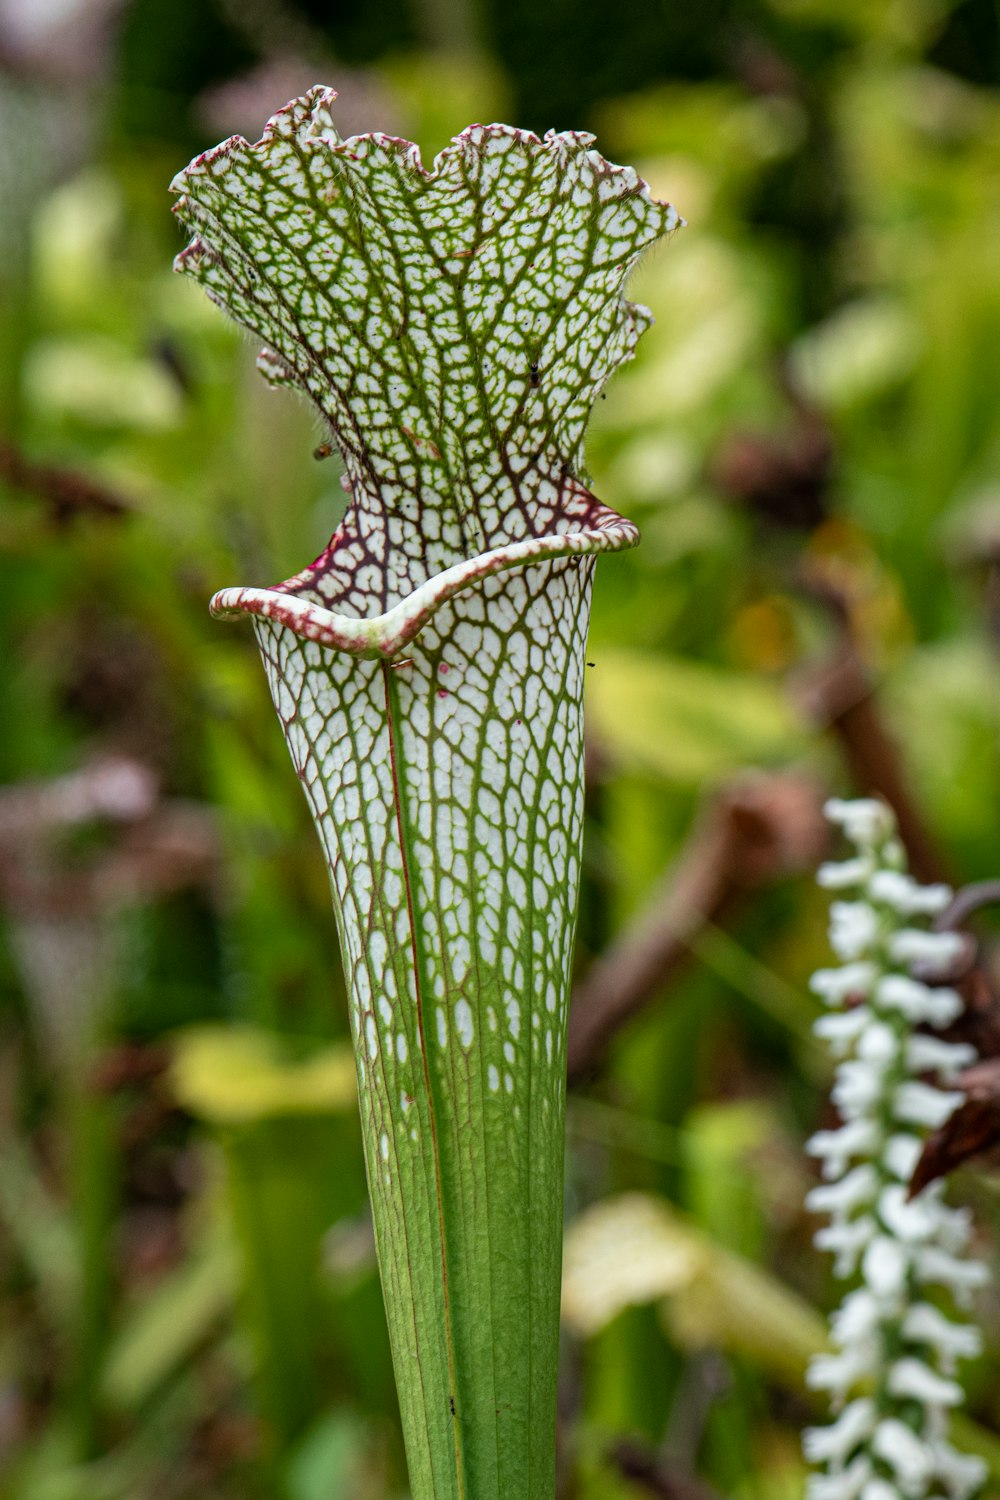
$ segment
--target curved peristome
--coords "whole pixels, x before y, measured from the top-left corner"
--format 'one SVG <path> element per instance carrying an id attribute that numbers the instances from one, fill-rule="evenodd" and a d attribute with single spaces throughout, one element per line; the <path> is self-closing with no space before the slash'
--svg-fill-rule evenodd
<path id="1" fill-rule="evenodd" d="M 547 560 L 626 549 L 637 545 L 640 535 L 633 523 L 609 511 L 602 526 L 561 535 L 542 536 L 496 549 L 461 562 L 428 580 L 392 608 L 371 618 L 358 618 L 335 611 L 291 591 L 287 584 L 278 589 L 228 588 L 218 592 L 211 601 L 211 612 L 218 617 L 234 617 L 245 614 L 266 618 L 292 631 L 297 636 L 356 656 L 391 660 L 409 645 L 448 599 L 491 575 Z"/>

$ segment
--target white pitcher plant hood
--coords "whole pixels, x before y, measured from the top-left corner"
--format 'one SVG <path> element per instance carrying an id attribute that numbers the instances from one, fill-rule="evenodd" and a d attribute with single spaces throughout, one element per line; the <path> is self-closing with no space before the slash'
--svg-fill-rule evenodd
<path id="1" fill-rule="evenodd" d="M 953 893 L 945 886 L 920 886 L 908 875 L 891 812 L 880 800 L 831 801 L 826 810 L 856 848 L 852 858 L 820 867 L 819 883 L 838 894 L 830 909 L 830 939 L 841 966 L 816 973 L 812 985 L 831 1008 L 815 1025 L 840 1060 L 832 1095 L 843 1123 L 814 1135 L 808 1147 L 828 1180 L 810 1193 L 807 1206 L 831 1219 L 816 1235 L 816 1245 L 833 1253 L 835 1274 L 854 1283 L 831 1321 L 833 1352 L 816 1357 L 808 1373 L 810 1385 L 828 1392 L 839 1415 L 831 1425 L 805 1432 L 805 1455 L 823 1470 L 809 1480 L 809 1500 L 922 1500 L 931 1496 L 963 1500 L 981 1484 L 986 1471 L 979 1459 L 959 1453 L 947 1440 L 949 1414 L 964 1398 L 955 1376 L 957 1362 L 979 1352 L 978 1329 L 944 1316 L 937 1304 L 939 1288 L 962 1306 L 987 1277 L 984 1266 L 966 1256 L 970 1227 L 967 1211 L 946 1207 L 940 1180 L 911 1198 L 907 1189 L 928 1132 L 941 1126 L 965 1097 L 949 1085 L 974 1058 L 974 1049 L 933 1035 L 959 1018 L 963 1004 L 955 990 L 922 982 L 909 973 L 914 964 L 945 971 L 964 946 L 959 934 L 927 931 L 923 923 L 946 907 Z"/>
<path id="2" fill-rule="evenodd" d="M 343 524 L 325 552 L 299 575 L 273 588 L 227 587 L 211 603 L 216 614 L 252 616 L 277 710 L 326 851 L 350 996 L 369 1182 L 414 1497 L 552 1497 L 567 1003 L 582 833 L 582 685 L 593 556 L 636 543 L 636 528 L 590 494 L 583 479 L 583 434 L 592 403 L 649 322 L 648 311 L 622 300 L 623 282 L 642 251 L 680 222 L 630 169 L 609 165 L 580 132 L 537 136 L 502 125 L 470 126 L 425 171 L 415 145 L 379 134 L 339 139 L 331 114 L 334 92 L 317 87 L 276 114 L 255 146 L 235 137 L 197 159 L 176 179 L 177 213 L 195 234 L 177 265 L 266 345 L 258 363 L 268 379 L 304 390 L 322 415 L 343 457 L 351 499 Z"/>

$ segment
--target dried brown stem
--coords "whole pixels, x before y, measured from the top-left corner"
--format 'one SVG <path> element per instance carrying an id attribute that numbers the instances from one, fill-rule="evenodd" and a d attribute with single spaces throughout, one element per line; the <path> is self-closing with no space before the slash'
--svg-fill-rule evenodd
<path id="1" fill-rule="evenodd" d="M 688 843 L 635 923 L 592 965 L 574 991 L 569 1024 L 568 1067 L 570 1080 L 578 1079 L 598 1066 L 614 1034 L 652 999 L 656 992 L 690 961 L 692 944 L 707 923 L 720 924 L 745 894 L 812 865 L 822 856 L 828 836 L 822 815 L 822 795 L 814 782 L 794 772 L 744 776 L 719 792 L 698 821 Z"/>
<path id="2" fill-rule="evenodd" d="M 149 815 L 155 807 L 159 793 L 157 778 L 148 766 L 131 758 L 108 756 L 96 759 L 79 769 L 61 777 L 0 787 L 0 845 L 16 838 L 36 839 L 45 834 L 62 831 L 93 820 L 101 819 L 116 823 L 129 823 Z"/>
<path id="3" fill-rule="evenodd" d="M 881 715 L 872 681 L 854 640 L 846 597 L 827 585 L 807 579 L 805 589 L 826 605 L 837 622 L 839 639 L 831 657 L 811 670 L 801 681 L 796 695 L 801 708 L 816 727 L 830 732 L 837 739 L 852 781 L 860 792 L 881 796 L 894 811 L 899 833 L 907 851 L 911 870 L 921 882 L 932 883 L 949 878 L 945 861 L 908 790 L 901 754 Z"/>
<path id="4" fill-rule="evenodd" d="M 933 926 L 936 931 L 951 931 L 963 927 L 976 912 L 987 906 L 1000 904 L 1000 880 L 992 879 L 966 885 L 957 892 L 948 907 L 935 919 Z"/>
<path id="5" fill-rule="evenodd" d="M 660 1500 L 719 1500 L 718 1493 L 698 1478 L 661 1459 L 638 1440 L 626 1439 L 616 1444 L 610 1456 L 623 1477 Z"/>
<path id="6" fill-rule="evenodd" d="M 0 900 L 21 917 L 52 920 L 84 916 L 113 908 L 133 899 L 176 890 L 195 883 L 215 883 L 221 868 L 221 848 L 217 821 L 209 808 L 178 800 L 160 801 L 157 777 L 146 764 L 122 757 L 107 757 L 60 778 L 0 788 Z M 101 822 L 116 826 L 116 835 L 107 845 L 93 849 L 86 859 L 68 859 L 63 852 L 63 839 L 76 827 Z"/>
<path id="7" fill-rule="evenodd" d="M 131 508 L 126 501 L 106 487 L 71 469 L 31 461 L 11 443 L 0 440 L 0 481 L 40 500 L 48 506 L 53 522 L 63 526 L 83 512 L 109 517 L 126 515 Z"/>

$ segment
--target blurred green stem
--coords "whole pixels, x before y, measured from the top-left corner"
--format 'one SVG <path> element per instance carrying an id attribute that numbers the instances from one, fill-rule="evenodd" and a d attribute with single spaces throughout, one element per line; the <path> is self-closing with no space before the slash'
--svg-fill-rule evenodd
<path id="1" fill-rule="evenodd" d="M 85 1076 L 73 1085 L 67 1101 L 68 1147 L 72 1197 L 80 1260 L 80 1294 L 71 1325 L 72 1354 L 69 1369 L 70 1414 L 81 1458 L 94 1457 L 100 1450 L 98 1427 L 98 1399 L 102 1363 L 107 1345 L 115 1277 L 113 1232 L 121 1196 L 121 1169 L 119 1145 L 120 1107 L 115 1099 L 95 1092 Z"/>

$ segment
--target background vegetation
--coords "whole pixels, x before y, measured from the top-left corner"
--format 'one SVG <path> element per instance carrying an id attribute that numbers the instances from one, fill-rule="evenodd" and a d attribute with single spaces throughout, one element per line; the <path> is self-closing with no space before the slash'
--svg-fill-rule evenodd
<path id="1" fill-rule="evenodd" d="M 997 874 L 1000 557 L 1000 16 L 992 0 L 651 0 L 629 7 L 598 0 L 280 0 L 4 0 L 0 5 L 0 942 L 0 1495 L 15 1500 L 378 1500 L 406 1494 L 389 1360 L 366 1206 L 342 985 L 324 866 L 268 700 L 250 629 L 211 623 L 205 601 L 219 585 L 282 579 L 322 548 L 344 504 L 334 460 L 313 462 L 314 419 L 254 374 L 252 349 L 169 264 L 180 243 L 165 186 L 189 156 L 235 130 L 255 138 L 269 113 L 317 79 L 342 90 L 341 130 L 390 129 L 434 152 L 473 118 L 595 131 L 605 155 L 635 163 L 690 222 L 635 278 L 658 323 L 595 413 L 589 450 L 595 491 L 641 523 L 644 547 L 600 564 L 592 640 L 590 794 L 579 952 L 580 1014 L 596 1025 L 577 1050 L 570 1120 L 562 1450 L 564 1500 L 623 1500 L 643 1494 L 773 1500 L 801 1493 L 798 1430 L 815 1415 L 801 1375 L 834 1294 L 801 1205 L 811 1175 L 800 1148 L 826 1108 L 827 1065 L 810 1037 L 809 971 L 825 960 L 825 909 L 808 871 L 823 848 L 817 808 L 827 790 L 883 790 L 897 804 L 919 872 L 964 882 Z M 998 1294 L 983 1303 L 989 1348 L 971 1378 L 972 1443 L 999 1467 Z M 985 1257 L 996 1261 L 996 1184 L 977 1171 L 954 1185 L 976 1207 Z M 659 947 L 649 974 L 635 972 L 634 923 L 652 908 Z M 615 983 L 640 1012 L 624 1027 L 594 1012 Z"/>

